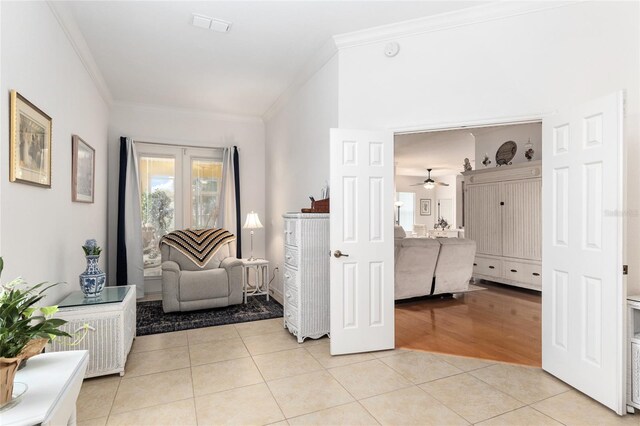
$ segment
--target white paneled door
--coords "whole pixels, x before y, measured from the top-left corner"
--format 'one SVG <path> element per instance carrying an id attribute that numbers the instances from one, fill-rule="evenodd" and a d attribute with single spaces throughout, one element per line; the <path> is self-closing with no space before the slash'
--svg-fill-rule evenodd
<path id="1" fill-rule="evenodd" d="M 626 290 L 622 275 L 623 213 L 622 111 L 623 93 L 616 93 L 543 120 L 543 220 L 542 363 L 544 369 L 618 413 L 623 415 L 625 404 L 624 381 L 624 311 Z"/>
<path id="2" fill-rule="evenodd" d="M 331 185 L 331 217 L 330 221 L 331 271 L 330 297 L 331 307 L 331 355 L 390 349 L 394 347 L 394 252 L 393 233 L 394 215 L 393 134 L 389 132 L 378 132 L 355 130 L 331 129 L 330 141 Z"/>

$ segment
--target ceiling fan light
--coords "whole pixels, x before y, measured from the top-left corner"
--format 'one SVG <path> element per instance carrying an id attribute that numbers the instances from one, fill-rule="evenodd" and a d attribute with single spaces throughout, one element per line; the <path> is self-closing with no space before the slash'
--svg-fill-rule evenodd
<path id="1" fill-rule="evenodd" d="M 433 189 L 435 186 L 433 182 L 428 182 L 424 184 L 423 187 L 428 190 Z"/>

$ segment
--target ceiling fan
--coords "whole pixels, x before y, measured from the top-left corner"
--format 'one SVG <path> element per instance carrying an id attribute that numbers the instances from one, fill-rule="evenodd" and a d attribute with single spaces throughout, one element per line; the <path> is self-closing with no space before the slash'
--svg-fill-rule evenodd
<path id="1" fill-rule="evenodd" d="M 442 182 L 437 182 L 432 179 L 430 175 L 430 174 L 433 169 L 427 169 L 428 173 L 428 175 L 427 179 L 422 182 L 411 185 L 412 186 L 422 186 L 426 189 L 433 189 L 436 185 L 443 186 L 449 186 L 449 184 Z"/>

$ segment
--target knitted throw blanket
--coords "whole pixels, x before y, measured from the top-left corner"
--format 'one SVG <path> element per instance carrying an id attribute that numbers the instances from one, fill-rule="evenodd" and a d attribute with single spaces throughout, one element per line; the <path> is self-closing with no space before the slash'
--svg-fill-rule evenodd
<path id="1" fill-rule="evenodd" d="M 183 254 L 202 269 L 223 245 L 236 240 L 236 236 L 224 229 L 213 229 L 202 229 L 194 230 L 190 229 L 173 231 L 163 236 L 160 241 L 160 245 L 165 244 L 174 248 Z"/>

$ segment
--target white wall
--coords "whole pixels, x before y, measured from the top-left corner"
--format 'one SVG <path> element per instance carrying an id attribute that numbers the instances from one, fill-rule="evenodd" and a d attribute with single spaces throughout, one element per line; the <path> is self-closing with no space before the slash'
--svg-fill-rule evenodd
<path id="1" fill-rule="evenodd" d="M 116 269 L 117 219 L 117 199 L 119 156 L 119 138 L 124 135 L 137 141 L 167 143 L 208 147 L 238 146 L 240 161 L 241 203 L 241 216 L 243 224 L 248 212 L 252 210 L 257 212 L 260 218 L 265 218 L 265 157 L 264 126 L 261 119 L 252 117 L 242 117 L 224 116 L 202 112 L 116 104 L 111 109 L 111 116 L 109 126 L 109 250 L 114 254 L 109 261 L 110 285 L 115 285 Z M 261 257 L 265 256 L 265 231 L 257 230 L 254 235 L 254 256 Z M 250 240 L 249 232 L 243 232 L 242 238 L 243 256 L 248 256 Z M 151 292 L 159 290 L 151 287 Z"/>
<path id="2" fill-rule="evenodd" d="M 338 125 L 338 60 L 336 55 L 330 60 L 297 91 L 284 107 L 266 122 L 266 175 L 267 209 L 266 229 L 267 243 L 267 257 L 272 263 L 272 268 L 279 265 L 279 272 L 272 285 L 278 297 L 283 288 L 281 280 L 284 256 L 283 227 L 282 214 L 310 206 L 309 195 L 319 198 L 321 189 L 329 179 L 329 129 Z"/>
<path id="3" fill-rule="evenodd" d="M 86 264 L 81 247 L 87 238 L 96 238 L 102 246 L 106 246 L 107 226 L 107 135 L 108 109 L 47 3 L 43 2 L 3 2 L 0 29 L 1 80 L 0 87 L 2 110 L 0 125 L 0 201 L 0 238 L 5 267 L 3 282 L 20 275 L 30 283 L 65 281 L 68 285 L 55 287 L 49 294 L 48 302 L 56 303 L 67 293 L 78 289 L 78 275 L 84 271 Z M 8 101 L 11 88 L 16 90 L 53 118 L 52 151 L 52 189 L 46 189 L 8 181 L 9 123 Z M 71 202 L 71 134 L 78 134 L 96 150 L 95 204 Z M 103 269 L 106 264 L 104 255 L 100 262 Z"/>
<path id="4" fill-rule="evenodd" d="M 541 123 L 533 123 L 510 126 L 506 126 L 476 129 L 471 131 L 475 138 L 476 143 L 475 147 L 476 169 L 480 169 L 484 167 L 481 163 L 486 152 L 492 162 L 488 167 L 495 167 L 496 163 L 495 156 L 497 151 L 502 144 L 507 141 L 514 141 L 517 145 L 517 151 L 512 163 L 522 163 L 528 161 L 524 155 L 526 150 L 525 145 L 530 139 L 534 152 L 533 160 L 540 160 L 542 148 L 542 127 Z"/>
<path id="5" fill-rule="evenodd" d="M 383 42 L 340 50 L 340 84 L 339 125 L 346 128 L 401 128 L 470 122 L 518 116 L 541 115 L 622 89 L 627 90 L 625 130 L 627 169 L 627 237 L 627 260 L 630 266 L 628 283 L 630 293 L 640 292 L 640 231 L 640 147 L 640 95 L 640 30 L 638 2 L 580 2 L 562 7 L 398 39 L 401 51 L 394 59 L 383 55 Z"/>

